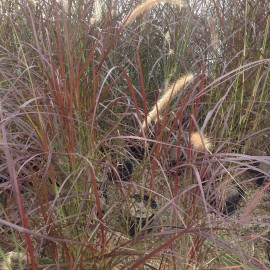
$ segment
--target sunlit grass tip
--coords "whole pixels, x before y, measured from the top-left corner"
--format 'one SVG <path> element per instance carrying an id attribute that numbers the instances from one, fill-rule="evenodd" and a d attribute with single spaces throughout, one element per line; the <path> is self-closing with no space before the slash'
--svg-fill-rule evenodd
<path id="1" fill-rule="evenodd" d="M 154 5 L 162 2 L 163 3 L 169 3 L 177 5 L 180 7 L 183 7 L 187 5 L 186 1 L 184 0 L 148 0 L 143 3 L 135 8 L 131 13 L 127 20 L 126 19 L 124 20 L 126 26 L 129 24 L 136 18 L 140 15 L 147 10 L 148 10 L 154 6 Z M 126 23 L 125 21 L 126 20 Z"/>
<path id="2" fill-rule="evenodd" d="M 198 132 L 195 132 L 191 134 L 190 139 L 191 145 L 192 145 L 194 149 L 199 150 L 206 150 L 210 151 L 213 147 L 212 143 L 209 138 L 205 135 Z"/>
<path id="3" fill-rule="evenodd" d="M 149 113 L 147 117 L 147 121 L 145 121 L 144 121 L 142 125 L 145 130 L 146 126 L 146 122 L 149 124 L 156 119 L 158 115 L 172 99 L 183 87 L 185 84 L 193 80 L 194 79 L 194 75 L 191 73 L 189 73 L 181 77 L 173 84 L 165 90 L 163 95 L 161 97 L 153 107 L 151 111 Z"/>

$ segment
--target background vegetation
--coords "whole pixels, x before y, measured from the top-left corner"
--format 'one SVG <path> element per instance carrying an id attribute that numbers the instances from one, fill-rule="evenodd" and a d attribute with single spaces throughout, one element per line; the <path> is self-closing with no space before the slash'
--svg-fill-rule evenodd
<path id="1" fill-rule="evenodd" d="M 127 25 L 123 21 L 141 1 L 133 0 L 79 0 L 55 1 L 0 0 L 0 112 L 1 144 L 0 157 L 1 195 L 0 222 L 1 226 L 0 251 L 3 269 L 98 269 L 269 269 L 267 250 L 267 234 L 269 230 L 269 182 L 259 188 L 254 184 L 258 173 L 269 177 L 269 123 L 269 76 L 270 48 L 269 25 L 270 21 L 268 0 L 217 1 L 213 0 L 190 0 L 180 9 L 178 1 L 156 4 Z M 154 222 L 147 226 L 154 228 L 149 234 L 145 228 L 134 237 L 129 237 L 125 215 L 129 201 L 129 195 L 134 193 L 149 194 L 159 203 Z M 164 88 L 187 72 L 195 73 L 195 80 L 178 95 L 160 119 L 151 138 L 141 128 L 142 122 Z M 202 180 L 215 186 L 213 193 L 223 198 L 230 186 L 236 181 L 245 192 L 240 208 L 233 216 L 223 216 L 218 208 L 212 208 L 202 191 Z M 212 152 L 197 152 L 181 139 L 183 133 L 189 134 L 198 130 L 210 137 L 213 145 Z M 107 176 L 123 159 L 130 159 L 135 169 L 128 184 L 109 182 Z M 142 162 L 135 160 L 127 150 L 128 145 L 142 144 L 150 139 L 154 146 L 151 151 L 147 151 Z M 182 168 L 183 173 L 179 175 L 168 169 L 168 161 L 175 150 L 185 152 L 185 162 L 177 162 L 176 168 Z M 100 186 L 106 185 L 108 199 L 104 207 L 100 194 Z M 16 266 L 9 262 L 16 256 Z"/>

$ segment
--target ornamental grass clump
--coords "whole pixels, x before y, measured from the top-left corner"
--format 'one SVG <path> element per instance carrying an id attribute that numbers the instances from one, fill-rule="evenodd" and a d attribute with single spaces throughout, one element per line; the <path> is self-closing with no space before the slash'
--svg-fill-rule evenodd
<path id="1" fill-rule="evenodd" d="M 9 260 L 15 252 L 20 255 L 14 269 L 142 269 L 270 269 L 266 251 L 266 236 L 270 229 L 269 222 L 268 171 L 256 163 L 269 165 L 269 28 L 270 22 L 268 1 L 259 0 L 217 1 L 152 1 L 130 0 L 110 1 L 76 0 L 60 1 L 0 0 L 0 164 L 0 264 L 12 268 Z M 232 188 L 237 195 L 224 206 L 223 193 Z M 266 177 L 259 188 L 256 184 L 257 172 Z M 234 206 L 242 193 L 238 186 L 245 191 L 243 198 Z M 137 215 L 131 218 L 130 204 Z"/>

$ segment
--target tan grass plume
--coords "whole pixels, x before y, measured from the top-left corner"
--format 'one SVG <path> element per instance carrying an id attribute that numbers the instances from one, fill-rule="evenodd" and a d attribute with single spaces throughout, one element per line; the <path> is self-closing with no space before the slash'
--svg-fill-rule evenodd
<path id="1" fill-rule="evenodd" d="M 147 117 L 147 121 L 144 120 L 142 125 L 145 130 L 146 127 L 146 121 L 148 125 L 149 124 L 154 120 L 157 118 L 158 113 L 160 113 L 163 109 L 171 100 L 183 87 L 185 84 L 193 80 L 194 76 L 193 74 L 189 73 L 181 77 L 177 80 L 175 84 L 171 85 L 164 93 L 158 101 L 153 107 L 151 111 L 149 112 Z"/>
<path id="2" fill-rule="evenodd" d="M 202 151 L 202 150 L 206 150 L 210 151 L 212 148 L 212 144 L 209 138 L 207 138 L 207 136 L 198 132 L 195 132 L 191 134 L 190 141 L 194 149 Z"/>
<path id="3" fill-rule="evenodd" d="M 183 7 L 186 6 L 186 1 L 184 0 L 148 0 L 146 1 L 135 8 L 131 13 L 126 22 L 125 22 L 126 18 L 124 20 L 126 27 L 129 24 L 136 18 L 140 15 L 147 10 L 148 10 L 156 4 L 161 3 L 161 2 L 175 4 L 179 6 L 179 7 Z"/>

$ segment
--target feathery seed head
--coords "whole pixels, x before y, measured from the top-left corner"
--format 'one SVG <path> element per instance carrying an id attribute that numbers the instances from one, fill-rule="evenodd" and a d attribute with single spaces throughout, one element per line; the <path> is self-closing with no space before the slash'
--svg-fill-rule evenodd
<path id="1" fill-rule="evenodd" d="M 149 113 L 147 117 L 147 123 L 149 124 L 157 118 L 158 114 L 162 112 L 164 108 L 168 105 L 174 96 L 183 88 L 185 84 L 193 80 L 194 76 L 191 72 L 179 78 L 177 81 L 164 91 L 163 95 L 160 98 Z M 142 125 L 145 130 L 146 127 L 146 121 L 144 121 Z"/>
<path id="2" fill-rule="evenodd" d="M 90 25 L 94 25 L 96 23 L 96 19 L 93 17 L 91 17 L 90 20 Z"/>
<path id="3" fill-rule="evenodd" d="M 148 0 L 146 1 L 140 5 L 139 5 L 133 10 L 125 23 L 126 27 L 129 24 L 140 15 L 147 10 L 148 10 L 156 4 L 161 3 L 161 2 L 175 4 L 179 6 L 179 7 L 183 7 L 186 6 L 186 1 L 184 0 Z M 124 21 L 126 20 L 125 18 Z"/>
<path id="4" fill-rule="evenodd" d="M 194 149 L 199 150 L 206 150 L 210 151 L 212 147 L 212 143 L 211 142 L 205 135 L 199 133 L 199 132 L 195 132 L 191 134 L 190 140 L 192 145 Z"/>

